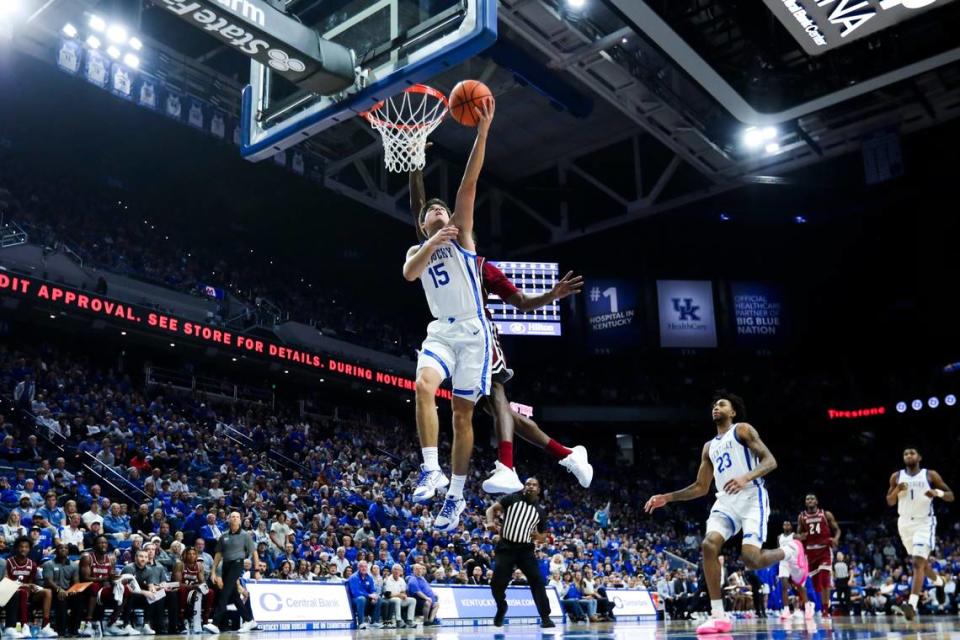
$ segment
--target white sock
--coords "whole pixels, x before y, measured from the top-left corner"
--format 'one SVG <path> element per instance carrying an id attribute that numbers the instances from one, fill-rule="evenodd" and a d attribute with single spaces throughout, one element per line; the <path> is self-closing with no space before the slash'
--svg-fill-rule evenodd
<path id="1" fill-rule="evenodd" d="M 714 617 L 720 617 L 724 616 L 724 611 L 722 598 L 717 600 L 711 600 L 711 612 Z"/>
<path id="2" fill-rule="evenodd" d="M 790 610 L 789 606 L 784 606 L 782 610 L 782 612 L 784 615 L 788 615 L 790 614 Z"/>
<path id="3" fill-rule="evenodd" d="M 463 491 L 466 479 L 466 475 L 457 475 L 453 474 L 451 478 L 449 487 L 447 491 L 447 497 L 451 497 L 459 499 L 463 497 Z"/>
<path id="4" fill-rule="evenodd" d="M 914 608 L 916 608 L 918 604 L 919 599 L 919 595 L 917 594 L 911 594 L 908 599 L 908 604 Z"/>
<path id="5" fill-rule="evenodd" d="M 441 469 L 438 462 L 438 447 L 422 447 L 422 454 L 425 467 L 429 470 L 436 471 Z"/>

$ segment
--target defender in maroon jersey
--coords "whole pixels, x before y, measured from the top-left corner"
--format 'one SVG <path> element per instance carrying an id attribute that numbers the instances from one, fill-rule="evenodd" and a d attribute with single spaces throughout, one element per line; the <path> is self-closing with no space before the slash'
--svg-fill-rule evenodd
<path id="1" fill-rule="evenodd" d="M 5 606 L 6 629 L 4 635 L 11 638 L 30 638 L 29 621 L 30 604 L 42 606 L 43 616 L 43 626 L 40 631 L 40 637 L 57 637 L 57 633 L 50 624 L 50 616 L 52 601 L 52 591 L 40 586 L 40 570 L 38 564 L 29 557 L 33 544 L 29 536 L 18 537 L 14 545 L 14 555 L 7 559 L 5 573 L 7 579 L 20 582 L 21 585 Z M 17 631 L 15 624 L 21 624 L 21 631 Z"/>
<path id="2" fill-rule="evenodd" d="M 825 621 L 830 619 L 830 604 L 832 581 L 833 550 L 839 543 L 841 531 L 836 520 L 831 512 L 820 509 L 816 495 L 809 493 L 805 499 L 805 510 L 799 514 L 796 539 L 804 543 L 814 590 L 820 593 L 823 610 L 822 614 Z"/>

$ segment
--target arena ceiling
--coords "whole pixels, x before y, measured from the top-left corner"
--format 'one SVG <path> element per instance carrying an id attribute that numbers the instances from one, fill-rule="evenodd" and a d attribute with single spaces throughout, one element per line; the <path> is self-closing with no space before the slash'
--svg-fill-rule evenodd
<path id="1" fill-rule="evenodd" d="M 486 81 L 498 97 L 498 111 L 488 155 L 483 205 L 489 226 L 481 229 L 498 252 L 520 254 L 609 230 L 649 216 L 687 208 L 712 197 L 758 183 L 773 191 L 791 180 L 799 169 L 862 150 L 864 141 L 892 133 L 901 136 L 945 122 L 960 114 L 960 2 L 919 0 L 833 0 L 819 3 L 767 0 L 499 0 L 499 42 L 482 55 L 437 77 L 432 83 L 448 92 L 459 79 L 470 77 Z M 50 0 L 37 4 L 28 24 L 12 35 L 18 47 L 47 60 L 65 20 L 81 11 L 96 12 L 125 22 L 137 30 L 166 80 L 227 109 L 239 110 L 239 95 L 249 73 L 248 60 L 145 0 Z M 359 118 L 333 128 L 303 143 L 324 158 L 324 186 L 395 218 L 407 220 L 405 180 L 383 172 L 379 140 Z M 443 195 L 454 191 L 472 135 L 470 130 L 447 123 L 435 133 L 428 174 L 429 187 Z M 274 5 L 300 17 L 317 10 L 318 0 L 273 0 Z M 811 30 L 793 10 L 804 5 L 820 23 Z M 743 135 L 751 127 L 764 138 L 747 146 Z"/>

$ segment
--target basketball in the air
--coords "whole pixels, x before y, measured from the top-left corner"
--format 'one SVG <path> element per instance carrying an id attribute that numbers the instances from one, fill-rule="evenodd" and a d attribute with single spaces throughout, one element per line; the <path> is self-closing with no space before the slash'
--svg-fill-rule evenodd
<path id="1" fill-rule="evenodd" d="M 473 108 L 482 109 L 482 102 L 486 99 L 493 100 L 492 91 L 483 83 L 476 80 L 463 80 L 455 86 L 449 97 L 449 108 L 451 116 L 459 123 L 465 126 L 474 127 L 478 125 L 478 118 Z"/>

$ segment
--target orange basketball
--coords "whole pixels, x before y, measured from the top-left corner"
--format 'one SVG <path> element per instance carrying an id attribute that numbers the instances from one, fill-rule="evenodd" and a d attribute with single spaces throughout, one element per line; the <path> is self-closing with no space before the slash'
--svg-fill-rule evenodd
<path id="1" fill-rule="evenodd" d="M 493 99 L 492 91 L 483 83 L 476 80 L 463 80 L 454 87 L 449 97 L 449 110 L 453 119 L 464 126 L 475 127 L 479 123 L 473 108 L 482 109 L 482 101 L 486 99 Z"/>

